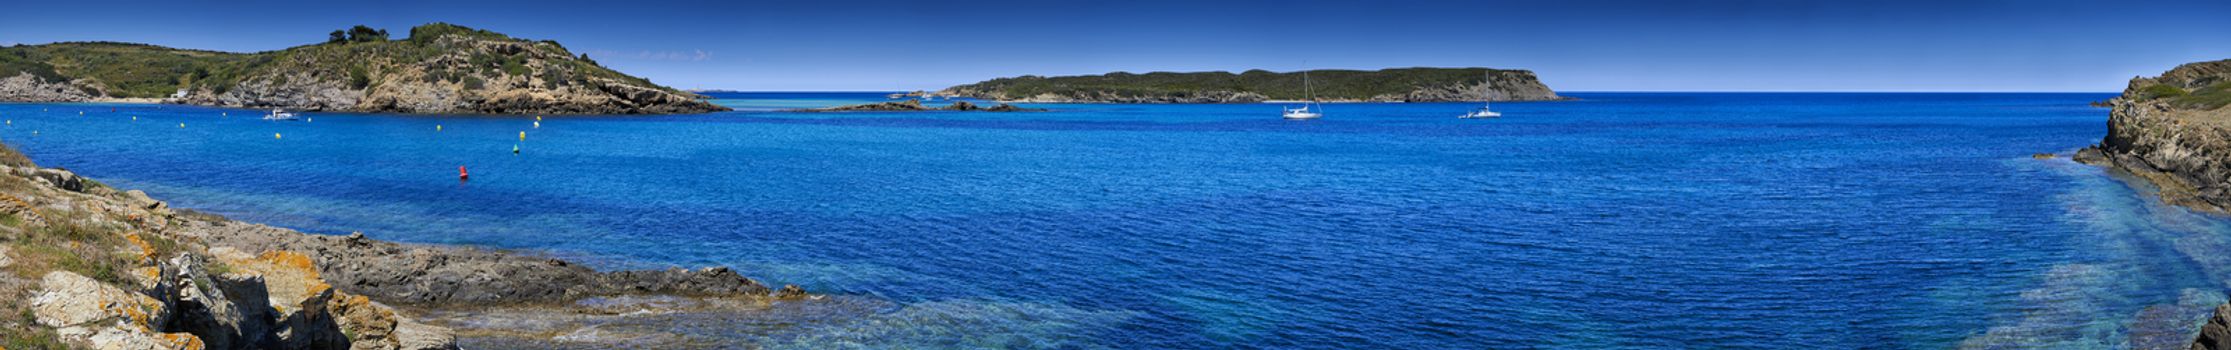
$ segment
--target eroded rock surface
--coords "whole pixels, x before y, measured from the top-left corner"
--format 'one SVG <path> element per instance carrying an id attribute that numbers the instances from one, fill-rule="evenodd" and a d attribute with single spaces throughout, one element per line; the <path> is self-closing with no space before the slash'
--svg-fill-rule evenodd
<path id="1" fill-rule="evenodd" d="M 17 75 L 6 77 L 0 77 L 0 101 L 23 102 L 80 102 L 92 100 L 93 96 L 76 86 L 63 82 L 49 81 L 43 78 L 27 73 L 18 73 Z"/>
<path id="2" fill-rule="evenodd" d="M 2221 214 L 2231 205 L 2231 109 L 2192 103 L 2185 97 L 2221 88 L 2231 80 L 2231 60 L 2182 65 L 2158 77 L 2133 79 L 2122 95 L 2108 102 L 2112 107 L 2108 123 L 2108 133 L 2101 143 L 2078 153 L 2076 160 L 2121 169 L 2147 179 L 2159 188 L 2162 199 L 2169 203 Z M 2163 92 L 2173 91 L 2183 95 Z"/>

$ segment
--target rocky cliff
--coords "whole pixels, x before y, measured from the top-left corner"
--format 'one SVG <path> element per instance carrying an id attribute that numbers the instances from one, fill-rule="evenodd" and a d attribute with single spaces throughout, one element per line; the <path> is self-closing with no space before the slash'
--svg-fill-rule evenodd
<path id="1" fill-rule="evenodd" d="M 91 100 L 93 96 L 86 92 L 82 87 L 59 81 L 50 81 L 45 78 L 28 73 L 19 73 L 13 76 L 0 78 L 0 101 L 11 102 L 79 102 Z"/>
<path id="2" fill-rule="evenodd" d="M 40 168 L 12 150 L 0 146 L 0 301 L 0 346 L 15 349 L 456 349 L 461 338 L 448 327 L 422 322 L 400 306 L 438 310 L 509 305 L 551 305 L 549 314 L 528 317 L 562 319 L 581 312 L 564 307 L 582 298 L 643 295 L 670 298 L 698 298 L 755 304 L 810 297 L 794 286 L 775 291 L 725 268 L 599 272 L 567 261 L 464 248 L 404 245 L 351 236 L 315 235 L 174 209 L 137 191 L 120 191 L 60 169 Z M 488 328 L 466 320 L 465 327 Z"/>
<path id="3" fill-rule="evenodd" d="M 164 98 L 171 102 L 213 106 L 359 112 L 513 114 L 631 114 L 692 113 L 727 110 L 694 95 L 613 71 L 552 41 L 529 41 L 482 30 L 437 23 L 413 28 L 408 39 L 388 40 L 382 30 L 375 36 L 344 39 L 337 31 L 332 42 L 247 54 L 189 50 L 120 43 L 68 43 L 0 48 L 0 77 L 17 76 L 0 81 L 0 101 L 75 101 L 90 98 Z"/>
<path id="4" fill-rule="evenodd" d="M 2231 207 L 2231 107 L 2231 60 L 2185 64 L 2157 76 L 2132 79 L 2123 93 L 2105 104 L 2111 108 L 2107 134 L 2100 143 L 2077 152 L 2074 160 L 2127 172 L 2155 185 L 2163 202 L 2218 214 L 2231 214 L 2225 210 Z M 2231 305 L 2220 306 L 2189 343 L 2189 349 L 2231 350 L 2231 328 L 2227 328 L 2227 317 L 2231 317 Z"/>
<path id="5" fill-rule="evenodd" d="M 1051 77 L 1028 76 L 996 79 L 948 88 L 935 94 L 1014 102 L 1068 103 L 1250 103 L 1277 100 L 1302 100 L 1313 96 L 1320 101 L 1381 102 L 1527 101 L 1565 100 L 1539 81 L 1531 71 L 1478 68 L 1404 68 L 1373 71 L 1317 70 L 1308 72 L 1309 89 L 1305 89 L 1302 72 L 1276 73 L 1258 70 L 1235 74 L 1226 72 L 1173 73 L 1161 72 L 1143 74 L 1113 73 L 1104 75 Z"/>
<path id="6" fill-rule="evenodd" d="M 2149 180 L 2158 187 L 2163 201 L 2208 212 L 2225 213 L 2231 206 L 2231 110 L 2224 107 L 2231 102 L 2231 60 L 2187 64 L 2171 70 L 2158 77 L 2133 79 L 2122 95 L 2107 102 L 2112 108 L 2108 123 L 2108 133 L 2101 143 L 2078 153 L 2076 160 L 2125 170 Z"/>

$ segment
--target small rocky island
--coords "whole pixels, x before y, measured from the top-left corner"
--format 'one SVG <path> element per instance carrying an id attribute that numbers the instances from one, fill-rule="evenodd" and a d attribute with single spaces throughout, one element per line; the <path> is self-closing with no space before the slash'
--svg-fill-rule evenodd
<path id="1" fill-rule="evenodd" d="M 1241 72 L 1199 72 L 1185 73 L 1159 72 L 1140 74 L 1120 72 L 1102 75 L 1049 77 L 1033 76 L 1002 78 L 948 88 L 933 94 L 1012 102 L 1058 103 L 1247 103 L 1308 99 L 1311 92 L 1305 91 L 1302 72 L 1279 73 L 1260 70 Z M 1485 99 L 1495 101 L 1542 101 L 1565 100 L 1539 81 L 1532 71 L 1483 68 L 1403 68 L 1371 71 L 1341 70 L 1308 70 L 1308 79 L 1317 100 L 1335 102 L 1475 102 Z"/>
<path id="2" fill-rule="evenodd" d="M 0 47 L 0 102 L 70 102 L 99 101 L 162 102 L 240 108 L 283 108 L 292 110 L 429 114 L 650 114 L 695 113 L 729 110 L 706 101 L 704 96 L 663 86 L 601 66 L 586 55 L 576 55 L 554 41 L 532 41 L 455 25 L 436 23 L 412 28 L 407 39 L 391 40 L 386 30 L 361 27 L 330 32 L 327 42 L 266 52 L 238 53 L 181 49 L 129 43 L 89 42 Z"/>
<path id="3" fill-rule="evenodd" d="M 931 107 L 923 105 L 919 100 L 907 100 L 903 101 L 874 103 L 821 108 L 792 110 L 802 112 L 903 112 L 926 111 L 991 112 L 1028 112 L 1047 111 L 1044 109 L 1018 107 L 1010 104 L 1001 103 L 991 107 L 982 107 L 970 102 L 958 101 L 943 107 Z"/>

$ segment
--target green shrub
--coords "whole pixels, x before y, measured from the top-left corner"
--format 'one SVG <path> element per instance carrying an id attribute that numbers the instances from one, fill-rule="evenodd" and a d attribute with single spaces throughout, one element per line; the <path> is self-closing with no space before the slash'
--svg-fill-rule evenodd
<path id="1" fill-rule="evenodd" d="M 2221 108 L 2231 104 L 2231 82 L 2220 82 L 2189 93 L 2174 97 L 2170 100 L 2170 104 L 2184 108 L 2211 110 Z"/>
<path id="2" fill-rule="evenodd" d="M 4 329 L 0 329 L 0 348 L 15 350 L 63 350 L 72 348 L 62 341 L 53 330 L 40 327 L 30 326 L 31 322 L 24 322 L 22 329 L 15 329 L 11 327 Z"/>
<path id="3" fill-rule="evenodd" d="M 2157 84 L 2141 88 L 2139 92 L 2141 100 L 2151 100 L 2163 98 L 2172 98 L 2187 95 L 2187 91 L 2179 87 L 2162 84 Z"/>
<path id="4" fill-rule="evenodd" d="M 351 66 L 348 71 L 350 82 L 350 86 L 354 89 L 363 89 L 369 86 L 371 81 L 365 69 L 361 66 Z"/>

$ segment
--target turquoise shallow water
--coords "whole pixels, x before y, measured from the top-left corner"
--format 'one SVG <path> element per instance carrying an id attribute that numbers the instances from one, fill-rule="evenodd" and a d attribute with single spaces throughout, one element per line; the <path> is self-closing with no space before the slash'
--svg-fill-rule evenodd
<path id="1" fill-rule="evenodd" d="M 2127 348 L 2179 343 L 2231 279 L 2225 221 L 2163 206 L 2101 169 L 2029 154 L 2075 150 L 2103 135 L 2106 110 L 2084 105 L 2108 94 L 1772 94 L 1576 93 L 1583 101 L 1497 104 L 1507 119 L 1457 120 L 1469 104 L 1332 104 L 1324 121 L 1279 121 L 1276 105 L 1042 105 L 1047 113 L 786 113 L 780 109 L 880 100 L 882 93 L 716 94 L 739 112 L 668 116 L 532 118 L 311 113 L 312 123 L 260 122 L 253 111 L 153 105 L 0 104 L 0 137 L 46 165 L 70 168 L 115 186 L 144 189 L 181 207 L 322 233 L 364 232 L 374 238 L 520 249 L 589 260 L 607 268 L 726 265 L 762 280 L 893 302 L 873 317 L 762 334 L 726 334 L 713 326 L 686 330 L 799 348 L 840 341 L 875 347 L 1170 348 L 1779 348 L 1843 344 L 1874 348 L 2012 347 Z M 457 181 L 457 166 L 469 166 L 473 180 Z"/>

